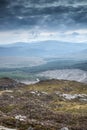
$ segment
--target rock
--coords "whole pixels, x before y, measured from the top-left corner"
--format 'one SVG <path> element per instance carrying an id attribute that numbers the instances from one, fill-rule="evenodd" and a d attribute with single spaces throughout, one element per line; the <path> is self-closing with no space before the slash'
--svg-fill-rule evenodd
<path id="1" fill-rule="evenodd" d="M 0 130 L 16 130 L 18 129 L 13 129 L 2 126 L 0 126 Z"/>
<path id="2" fill-rule="evenodd" d="M 70 130 L 66 127 L 64 127 L 59 130 Z"/>
<path id="3" fill-rule="evenodd" d="M 22 83 L 21 83 L 16 80 L 14 80 L 10 78 L 4 77 L 5 78 L 0 78 L 0 90 L 6 90 L 18 87 L 22 86 L 21 87 L 26 85 Z"/>
<path id="4" fill-rule="evenodd" d="M 31 127 L 29 127 L 28 130 L 35 130 Z"/>

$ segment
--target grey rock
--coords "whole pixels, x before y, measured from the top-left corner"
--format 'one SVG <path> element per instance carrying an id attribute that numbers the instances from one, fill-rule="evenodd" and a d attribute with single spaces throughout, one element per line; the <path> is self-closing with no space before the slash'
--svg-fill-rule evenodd
<path id="1" fill-rule="evenodd" d="M 59 130 L 70 130 L 66 127 L 64 127 Z"/>
<path id="2" fill-rule="evenodd" d="M 31 127 L 29 127 L 28 130 L 35 130 Z"/>

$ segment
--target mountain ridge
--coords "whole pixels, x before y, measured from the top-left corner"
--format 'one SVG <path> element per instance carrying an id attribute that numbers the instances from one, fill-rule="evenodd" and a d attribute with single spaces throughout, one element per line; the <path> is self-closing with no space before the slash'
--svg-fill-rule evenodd
<path id="1" fill-rule="evenodd" d="M 72 57 L 73 53 L 74 53 L 82 51 L 87 48 L 87 44 L 78 43 L 64 42 L 56 41 L 52 40 L 54 41 L 47 40 L 49 41 L 44 41 L 38 42 L 28 43 L 20 42 L 12 44 L 6 45 L 1 46 L 0 49 L 0 56 L 11 56 L 9 55 L 14 56 L 30 56 L 43 57 L 47 58 L 45 57 L 50 57 L 52 56 L 57 57 L 61 57 L 65 56 L 65 57 L 69 57 L 70 54 Z M 65 55 L 66 53 L 66 56 Z"/>

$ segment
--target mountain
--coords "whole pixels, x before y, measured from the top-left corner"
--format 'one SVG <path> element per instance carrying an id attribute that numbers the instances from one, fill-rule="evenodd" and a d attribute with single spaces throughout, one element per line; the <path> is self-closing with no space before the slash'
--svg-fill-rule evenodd
<path id="1" fill-rule="evenodd" d="M 78 69 L 77 68 L 81 70 L 87 71 L 87 61 L 85 61 L 72 65 L 72 68 Z"/>
<path id="2" fill-rule="evenodd" d="M 87 60 L 87 48 L 85 46 L 85 49 L 83 49 L 78 52 L 73 53 L 71 57 L 72 59 L 73 57 L 73 59 L 77 57 L 79 59 L 85 60 L 83 59 Z M 83 46 L 84 46 L 84 45 L 83 44 Z"/>
<path id="3" fill-rule="evenodd" d="M 7 90 L 12 88 L 21 87 L 19 86 L 24 86 L 24 84 L 20 83 L 15 80 L 5 77 L 4 78 L 0 78 L 0 90 Z"/>
<path id="4" fill-rule="evenodd" d="M 10 128 L 15 128 L 12 130 L 87 130 L 87 84 L 79 83 L 74 81 L 58 80 L 43 80 L 45 81 L 41 81 L 38 83 L 33 85 L 29 85 L 22 87 L 9 88 L 11 89 L 2 91 L 0 89 L 0 124 L 3 126 Z M 8 80 L 4 79 L 0 80 L 5 82 Z M 67 127 L 67 129 L 63 128 Z"/>
<path id="5" fill-rule="evenodd" d="M 41 41 L 41 42 L 25 43 L 18 43 L 6 45 L 0 47 L 0 56 L 23 56 L 42 57 L 48 58 L 49 57 L 70 57 L 71 54 L 72 56 L 72 54 L 77 52 L 82 51 L 87 48 L 87 44 L 83 43 L 84 44 L 80 43 L 71 43 L 56 41 Z"/>

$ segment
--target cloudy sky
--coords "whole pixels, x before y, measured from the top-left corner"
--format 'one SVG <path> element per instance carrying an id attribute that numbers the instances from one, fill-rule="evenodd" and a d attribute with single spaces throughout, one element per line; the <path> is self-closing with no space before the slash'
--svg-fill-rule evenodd
<path id="1" fill-rule="evenodd" d="M 70 42 L 68 41 L 75 42 L 87 42 L 87 0 L 0 0 L 0 44 L 5 44 L 19 42 L 28 42 L 35 41 L 52 40 L 65 41 Z"/>

